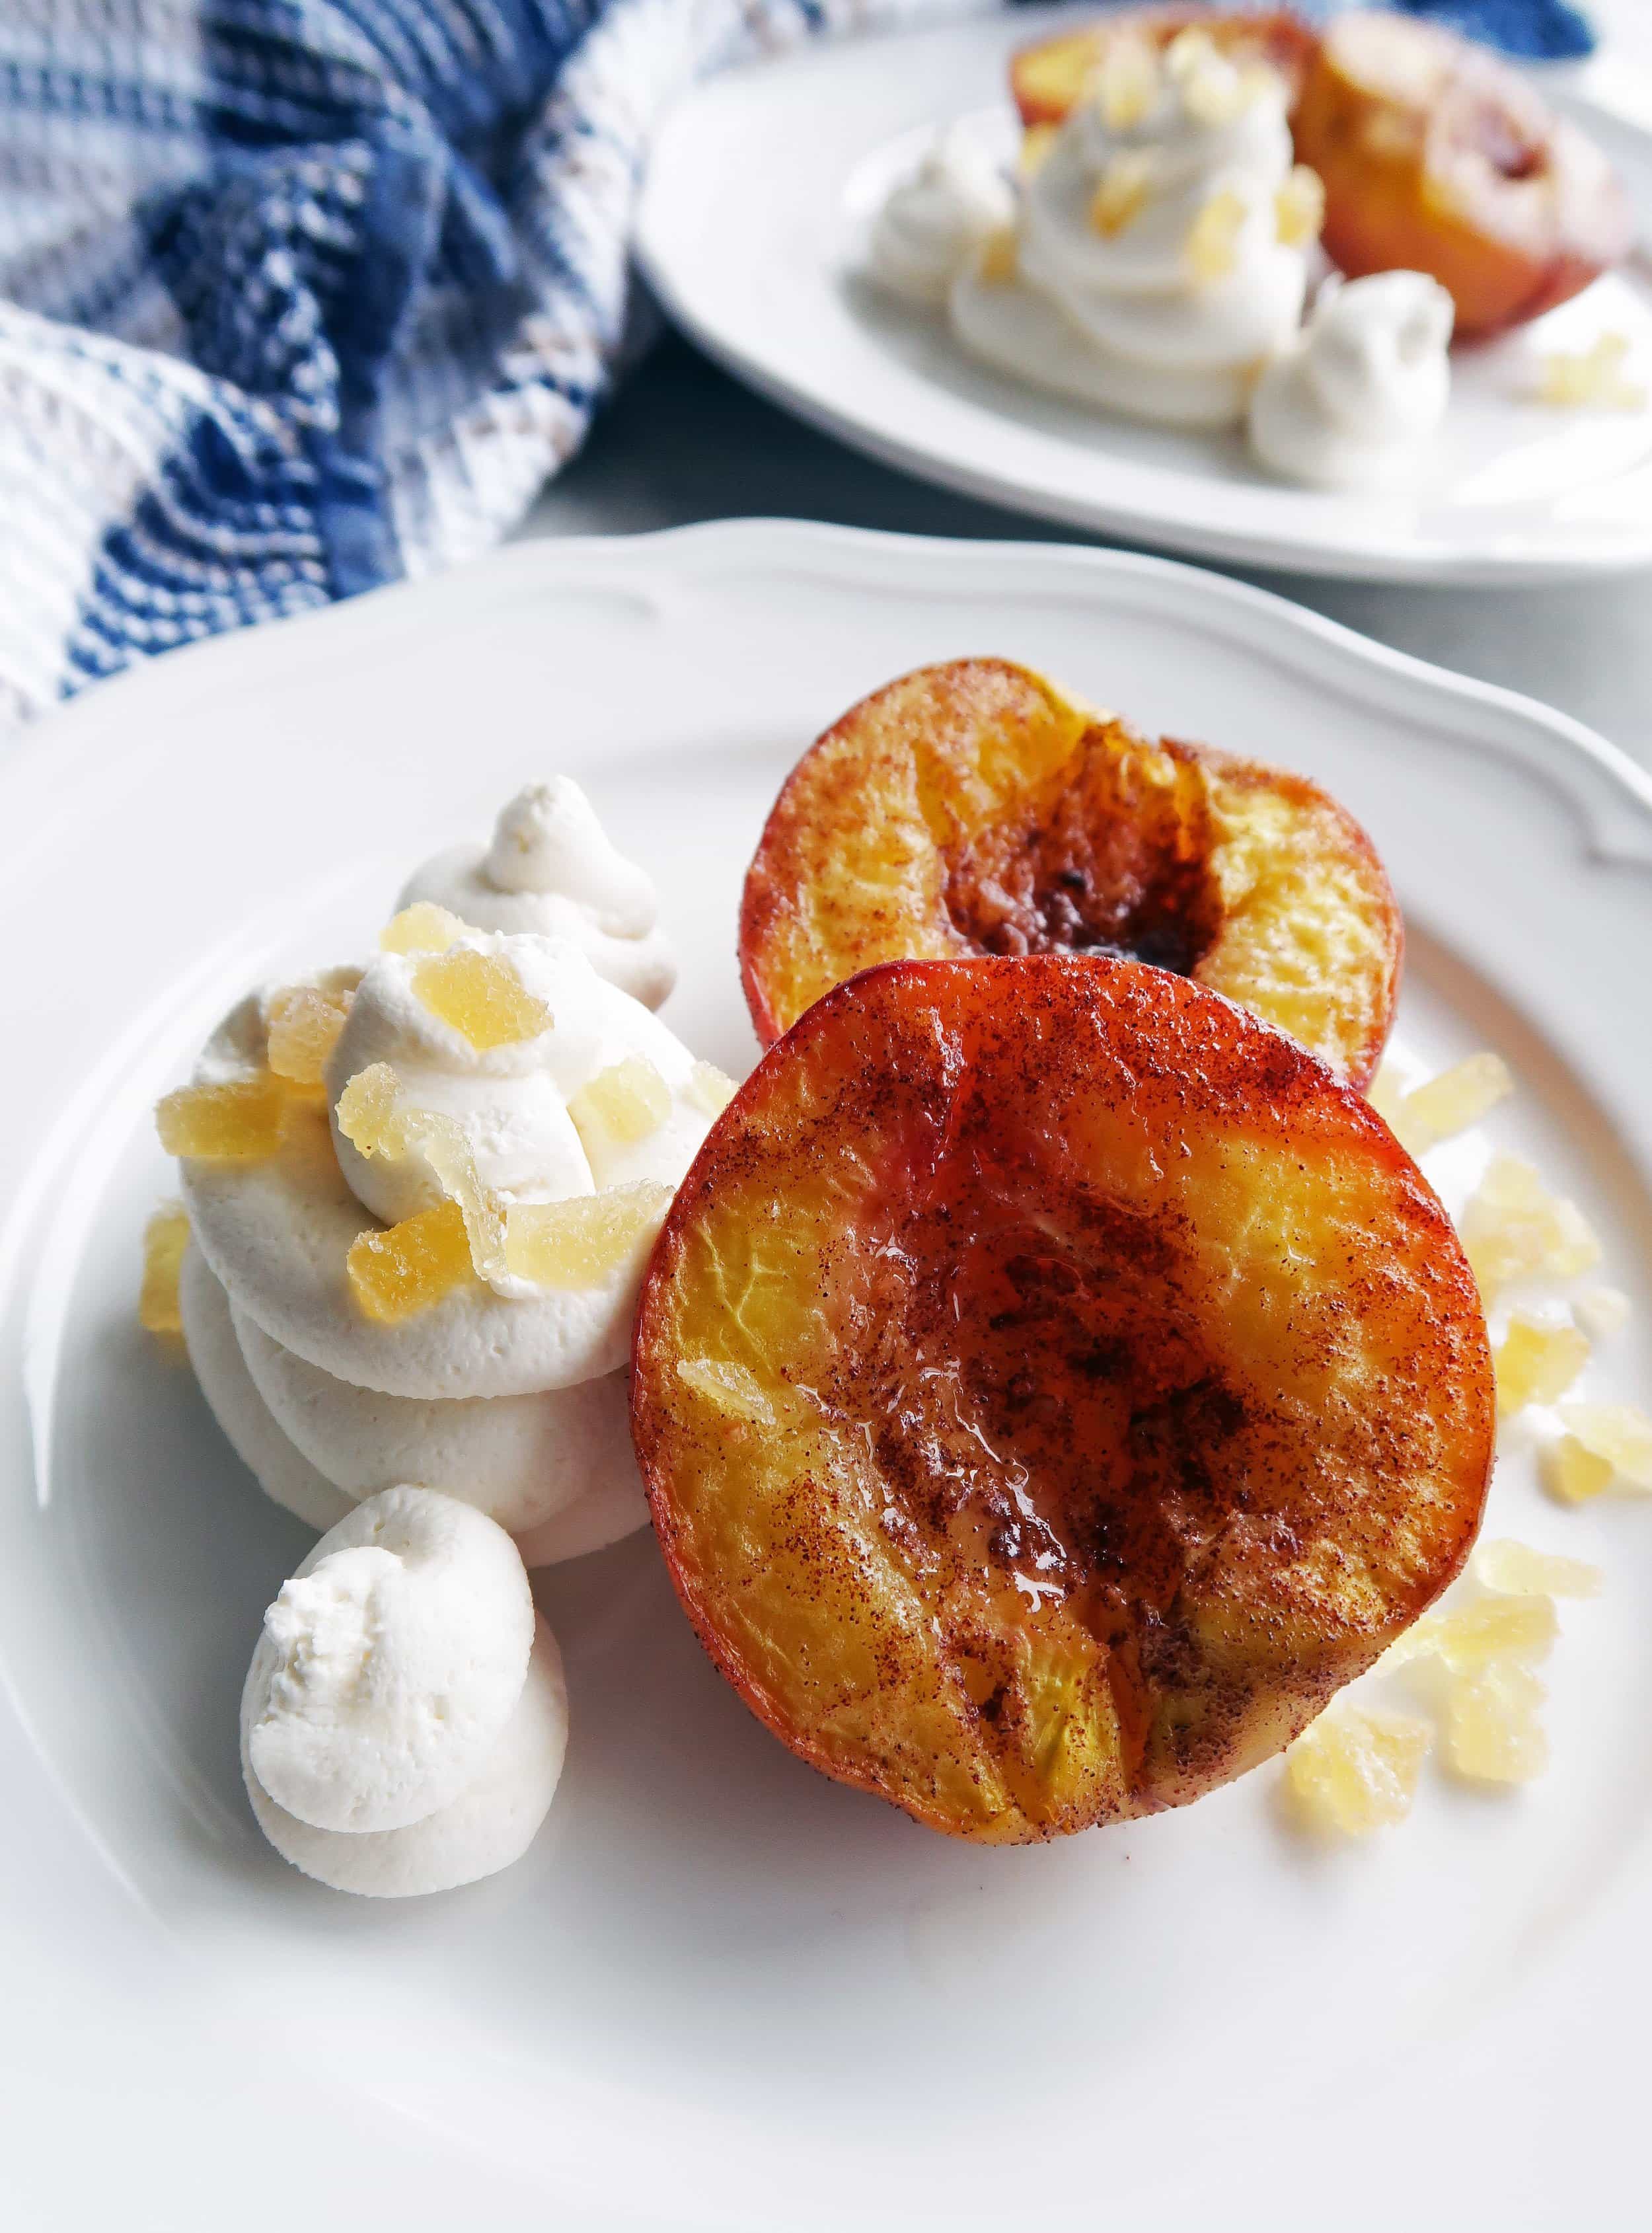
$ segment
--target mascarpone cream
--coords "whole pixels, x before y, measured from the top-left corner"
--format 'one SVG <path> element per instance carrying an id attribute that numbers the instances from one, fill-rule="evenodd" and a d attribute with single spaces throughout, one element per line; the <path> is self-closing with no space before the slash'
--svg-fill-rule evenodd
<path id="1" fill-rule="evenodd" d="M 955 126 L 937 133 L 915 168 L 895 184 L 875 217 L 868 242 L 868 275 L 887 292 L 928 309 L 944 309 L 954 280 L 990 238 L 1009 224 L 1014 213 L 1014 194 L 1009 182 L 968 128 Z"/>

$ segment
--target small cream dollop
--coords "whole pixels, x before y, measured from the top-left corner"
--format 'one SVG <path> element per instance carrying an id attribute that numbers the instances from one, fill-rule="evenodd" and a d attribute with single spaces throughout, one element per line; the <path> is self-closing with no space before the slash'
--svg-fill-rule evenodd
<path id="1" fill-rule="evenodd" d="M 1302 312 L 1317 209 L 1295 211 L 1286 87 L 1271 70 L 1235 67 L 1196 26 L 1179 36 L 1162 57 L 1144 46 L 1122 81 L 1124 57 L 1115 59 L 1060 126 L 1048 154 L 1024 185 L 1011 267 L 991 257 L 966 266 L 949 298 L 953 330 L 966 349 L 998 370 L 1087 404 L 1162 423 L 1213 427 L 1242 423 L 1258 366 L 1295 331 Z"/>
<path id="2" fill-rule="evenodd" d="M 1417 271 L 1393 270 L 1348 282 L 1331 279 L 1323 288 L 1300 335 L 1265 367 L 1252 398 L 1249 426 L 1251 445 L 1260 461 L 1282 477 L 1326 488 L 1374 486 L 1411 472 L 1444 418 L 1450 394 L 1449 348 L 1454 313 L 1451 296 L 1434 279 Z"/>
<path id="3" fill-rule="evenodd" d="M 518 1858 L 545 1815 L 557 1784 L 566 1743 L 566 1696 L 554 1639 L 535 1612 L 520 1557 L 504 1533 L 474 1508 L 433 1491 L 399 1487 L 367 1501 L 321 1540 L 270 1608 L 244 1690 L 241 1719 L 243 1771 L 257 1821 L 279 1852 L 306 1872 L 341 1889 L 384 1896 L 423 1893 L 474 1881 Z"/>
<path id="4" fill-rule="evenodd" d="M 581 786 L 567 776 L 527 785 L 502 809 L 490 844 L 464 843 L 439 851 L 413 873 L 399 896 L 398 908 L 432 902 L 485 932 L 537 934 L 571 940 L 581 946 L 600 974 L 652 1009 L 660 1006 L 675 983 L 675 960 L 657 927 L 658 897 L 651 877 L 615 848 Z"/>
<path id="5" fill-rule="evenodd" d="M 361 1504 L 328 1533 L 270 1605 L 249 1675 L 248 1758 L 263 1789 L 289 1813 L 315 1826 L 344 1833 L 400 1829 L 453 1802 L 475 1777 L 509 1718 L 522 1689 L 533 1639 L 534 1610 L 524 1567 L 508 1535 L 473 1507 L 431 1490 L 397 1487 Z"/>
<path id="6" fill-rule="evenodd" d="M 868 246 L 868 274 L 884 291 L 927 308 L 943 309 L 954 280 L 985 241 L 1010 222 L 1014 212 L 1013 189 L 983 147 L 966 129 L 953 126 L 935 134 L 915 169 L 895 182 L 873 222 Z"/>

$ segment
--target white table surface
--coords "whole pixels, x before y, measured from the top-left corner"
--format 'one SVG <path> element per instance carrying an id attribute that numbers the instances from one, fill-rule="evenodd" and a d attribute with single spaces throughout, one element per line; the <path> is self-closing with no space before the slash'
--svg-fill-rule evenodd
<path id="1" fill-rule="evenodd" d="M 940 490 L 889 469 L 803 426 L 739 385 L 675 336 L 666 337 L 623 384 L 582 452 L 547 489 L 520 532 L 525 535 L 634 532 L 728 516 L 790 516 L 901 531 L 957 537 L 1075 541 L 1082 536 Z M 1652 572 L 1572 587 L 1460 590 L 1338 582 L 1229 569 L 1388 643 L 1455 669 L 1526 693 L 1577 716 L 1652 766 Z"/>

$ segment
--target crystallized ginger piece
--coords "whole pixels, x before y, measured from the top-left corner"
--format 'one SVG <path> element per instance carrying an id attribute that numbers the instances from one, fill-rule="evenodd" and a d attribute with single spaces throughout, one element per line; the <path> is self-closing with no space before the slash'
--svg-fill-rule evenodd
<path id="1" fill-rule="evenodd" d="M 1325 198 L 1324 186 L 1317 173 L 1304 165 L 1296 165 L 1275 195 L 1276 232 L 1279 244 L 1291 247 L 1303 247 L 1318 238 L 1324 222 Z"/>
<path id="2" fill-rule="evenodd" d="M 1110 42 L 1093 82 L 1093 94 L 1104 123 L 1110 131 L 1128 131 L 1143 121 L 1159 96 L 1160 74 L 1157 54 L 1146 39 L 1125 37 Z"/>
<path id="3" fill-rule="evenodd" d="M 1036 175 L 1052 150 L 1059 127 L 1053 123 L 1037 123 L 1028 127 L 1024 133 L 1018 154 L 1018 171 L 1022 179 L 1030 179 Z"/>
<path id="4" fill-rule="evenodd" d="M 1480 1781 L 1522 1782 L 1536 1778 L 1548 1764 L 1548 1740 L 1538 1715 L 1546 1694 L 1541 1683 L 1525 1667 L 1498 1660 L 1453 1685 L 1446 1713 L 1446 1750 L 1450 1765 L 1458 1774 Z"/>
<path id="5" fill-rule="evenodd" d="M 1611 1467 L 1613 1485 L 1652 1491 L 1652 1420 L 1640 1407 L 1629 1403 L 1572 1403 L 1560 1406 L 1559 1416 L 1563 1425 L 1584 1449 Z"/>
<path id="6" fill-rule="evenodd" d="M 1389 1121 L 1402 1145 L 1414 1157 L 1480 1121 L 1494 1106 L 1513 1091 L 1514 1080 L 1506 1064 L 1494 1053 L 1480 1051 L 1403 1096 L 1396 1117 Z"/>
<path id="7" fill-rule="evenodd" d="M 634 1144 L 655 1132 L 671 1114 L 671 1090 L 655 1065 L 645 1058 L 632 1055 L 599 1072 L 569 1098 L 567 1110 L 583 1146 L 593 1158 L 615 1147 Z"/>
<path id="8" fill-rule="evenodd" d="M 1512 1317 L 1504 1339 L 1493 1355 L 1499 1416 L 1510 1416 L 1528 1404 L 1551 1405 L 1570 1386 L 1590 1357 L 1590 1344 L 1573 1325 L 1546 1326 L 1525 1316 Z"/>
<path id="9" fill-rule="evenodd" d="M 546 1005 L 526 989 L 514 968 L 502 957 L 461 947 L 418 961 L 413 973 L 413 991 L 427 1009 L 482 1051 L 532 1038 L 550 1027 L 553 1019 Z"/>
<path id="10" fill-rule="evenodd" d="M 181 1334 L 182 1324 L 179 1297 L 180 1266 L 191 1235 L 187 1215 L 180 1202 L 162 1203 L 149 1217 L 143 1234 L 143 1268 L 138 1309 L 139 1323 L 143 1329 L 155 1334 Z"/>
<path id="11" fill-rule="evenodd" d="M 289 1098 L 282 1080 L 268 1071 L 248 1077 L 182 1088 L 162 1097 L 155 1113 L 160 1143 L 169 1155 L 209 1161 L 250 1161 L 270 1157 L 281 1145 L 289 1117 Z"/>
<path id="12" fill-rule="evenodd" d="M 1626 1325 L 1632 1311 L 1629 1298 L 1619 1289 L 1599 1288 L 1576 1298 L 1571 1305 L 1572 1317 L 1578 1328 L 1593 1344 L 1608 1340 Z"/>
<path id="13" fill-rule="evenodd" d="M 1480 1546 L 1473 1561 L 1479 1579 L 1489 1588 L 1507 1595 L 1542 1595 L 1566 1598 L 1591 1598 L 1599 1594 L 1603 1577 L 1599 1568 L 1587 1562 L 1541 1552 L 1515 1540 L 1505 1539 Z"/>
<path id="14" fill-rule="evenodd" d="M 1532 1166 L 1518 1158 L 1501 1153 L 1494 1157 L 1460 1221 L 1460 1234 L 1483 1294 L 1487 1299 L 1509 1283 L 1531 1277 L 1571 1278 L 1590 1269 L 1600 1260 L 1600 1246 L 1574 1202 L 1547 1193 Z"/>
<path id="15" fill-rule="evenodd" d="M 1444 1613 L 1428 1616 L 1412 1631 L 1418 1653 L 1432 1650 L 1454 1673 L 1470 1673 L 1496 1659 L 1535 1663 L 1549 1657 L 1559 1629 L 1553 1600 L 1545 1594 L 1497 1594 L 1473 1600 Z"/>
<path id="16" fill-rule="evenodd" d="M 1018 236 L 1014 225 L 1000 227 L 992 234 L 981 248 L 977 264 L 978 276 L 985 284 L 1005 285 L 1015 280 L 1018 269 Z"/>
<path id="17" fill-rule="evenodd" d="M 1151 157 L 1143 151 L 1127 151 L 1115 157 L 1106 166 L 1091 196 L 1088 217 L 1092 229 L 1103 238 L 1115 238 L 1132 223 L 1148 202 L 1153 168 Z"/>
<path id="18" fill-rule="evenodd" d="M 467 1136 L 457 1118 L 417 1109 L 402 1110 L 398 1120 L 407 1149 L 420 1151 L 446 1196 L 459 1207 L 463 1219 L 473 1271 L 484 1279 L 498 1279 L 506 1274 L 504 1212 L 498 1197 L 482 1182 Z"/>
<path id="19" fill-rule="evenodd" d="M 686 1088 L 686 1097 L 706 1114 L 714 1116 L 728 1105 L 737 1090 L 735 1082 L 714 1064 L 702 1061 L 695 1061 Z"/>
<path id="20" fill-rule="evenodd" d="M 271 1071 L 290 1083 L 310 1087 L 322 1084 L 325 1068 L 348 1014 L 350 994 L 332 994 L 313 986 L 300 986 L 281 989 L 270 998 L 267 1056 Z"/>
<path id="21" fill-rule="evenodd" d="M 1629 378 L 1626 369 L 1630 345 L 1628 336 L 1619 332 L 1602 333 L 1586 352 L 1556 351 L 1545 354 L 1536 400 L 1558 407 L 1638 411 L 1645 407 L 1649 396 L 1644 384 Z"/>
<path id="22" fill-rule="evenodd" d="M 1192 277 L 1200 283 L 1213 283 L 1231 275 L 1236 268 L 1239 236 L 1247 217 L 1247 205 L 1243 197 L 1231 188 L 1222 188 L 1209 198 L 1189 228 L 1184 248 L 1184 261 Z"/>
<path id="23" fill-rule="evenodd" d="M 1390 1058 L 1384 1058 L 1366 1090 L 1366 1098 L 1370 1105 L 1394 1130 L 1406 1097 L 1402 1072 Z"/>
<path id="24" fill-rule="evenodd" d="M 347 1273 L 354 1298 L 366 1317 L 384 1324 L 397 1324 L 427 1309 L 472 1277 L 472 1259 L 463 1217 L 457 1202 L 445 1201 L 383 1230 L 369 1230 L 359 1235 L 347 1254 Z"/>
<path id="25" fill-rule="evenodd" d="M 407 1151 L 400 1112 L 400 1084 L 393 1067 L 380 1062 L 351 1077 L 340 1094 L 335 1112 L 340 1130 L 362 1156 L 399 1157 Z"/>
<path id="26" fill-rule="evenodd" d="M 472 933 L 472 928 L 451 911 L 432 902 L 418 902 L 401 910 L 380 933 L 379 945 L 383 952 L 404 954 L 417 953 L 443 954 L 461 938 Z"/>
<path id="27" fill-rule="evenodd" d="M 1402 1820 L 1409 1811 L 1430 1735 L 1425 1723 L 1408 1718 L 1343 1707 L 1323 1715 L 1291 1746 L 1285 1755 L 1288 1786 L 1300 1812 L 1316 1828 L 1360 1836 Z"/>
<path id="28" fill-rule="evenodd" d="M 1565 1434 L 1542 1447 L 1538 1461 L 1539 1476 L 1546 1490 L 1557 1501 L 1574 1505 L 1588 1501 L 1613 1487 L 1616 1471 L 1609 1460 L 1587 1449 L 1576 1436 Z"/>
<path id="29" fill-rule="evenodd" d="M 599 1286 L 628 1263 L 640 1260 L 658 1231 L 672 1198 L 672 1188 L 654 1182 L 640 1182 L 551 1203 L 511 1205 L 506 1215 L 505 1256 L 509 1271 L 517 1277 L 551 1288 L 573 1289 Z"/>

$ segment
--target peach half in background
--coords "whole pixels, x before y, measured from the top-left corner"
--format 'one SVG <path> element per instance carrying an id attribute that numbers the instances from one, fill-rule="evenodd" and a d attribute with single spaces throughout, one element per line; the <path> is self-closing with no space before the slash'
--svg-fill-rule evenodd
<path id="1" fill-rule="evenodd" d="M 1403 951 L 1401 917 L 1382 863 L 1356 822 L 1306 779 L 1197 745 L 1150 739 L 1065 696 L 1044 679 L 1003 660 L 970 659 L 914 671 L 861 700 L 806 752 L 781 791 L 747 876 L 739 927 L 743 981 L 758 1038 L 770 1043 L 835 984 L 885 960 L 1054 952 L 1121 954 L 1195 980 L 1285 1029 L 1355 1085 L 1373 1075 L 1391 1025 Z"/>

